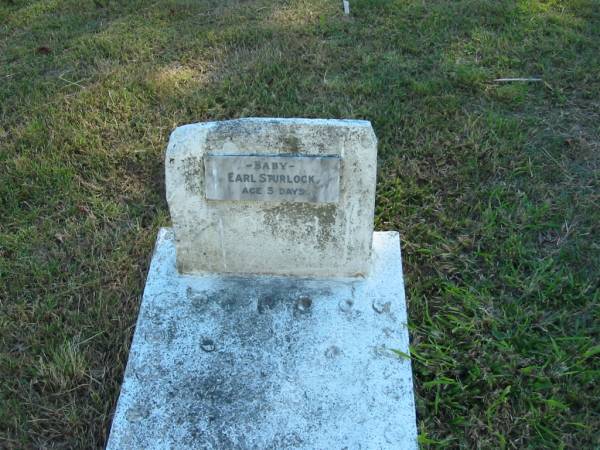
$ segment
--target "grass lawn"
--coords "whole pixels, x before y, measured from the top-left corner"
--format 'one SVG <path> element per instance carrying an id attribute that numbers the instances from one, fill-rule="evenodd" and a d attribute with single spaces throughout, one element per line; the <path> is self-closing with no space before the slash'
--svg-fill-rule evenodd
<path id="1" fill-rule="evenodd" d="M 40 1 L 2 0 L 0 8 L 0 449 L 103 448 L 122 377 L 157 228 L 170 224 L 163 182 L 163 156 L 170 130 L 183 123 L 251 116 L 358 118 L 371 120 L 380 140 L 376 216 L 376 229 L 402 232 L 420 438 L 423 448 L 600 448 L 600 0 L 350 0 L 352 17 L 344 18 L 339 0 L 50 0 Z M 542 77 L 542 82 L 493 83 L 497 77 Z"/>

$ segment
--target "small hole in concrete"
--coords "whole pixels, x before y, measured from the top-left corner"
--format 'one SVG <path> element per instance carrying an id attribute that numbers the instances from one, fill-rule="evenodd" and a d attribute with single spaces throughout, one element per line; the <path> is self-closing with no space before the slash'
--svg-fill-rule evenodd
<path id="1" fill-rule="evenodd" d="M 216 350 L 216 346 L 213 340 L 208 338 L 206 338 L 202 340 L 201 345 L 202 350 L 206 352 L 212 352 Z"/>
<path id="2" fill-rule="evenodd" d="M 296 305 L 296 310 L 302 313 L 306 313 L 309 312 L 312 305 L 312 300 L 308 297 L 302 297 L 297 300 Z"/>
<path id="3" fill-rule="evenodd" d="M 340 310 L 344 312 L 350 312 L 352 308 L 354 303 L 352 299 L 344 299 L 346 300 L 341 300 L 338 305 Z"/>
<path id="4" fill-rule="evenodd" d="M 373 301 L 372 306 L 375 311 L 380 314 L 383 313 L 389 313 L 391 309 L 391 302 L 385 302 L 379 299 L 377 299 Z"/>

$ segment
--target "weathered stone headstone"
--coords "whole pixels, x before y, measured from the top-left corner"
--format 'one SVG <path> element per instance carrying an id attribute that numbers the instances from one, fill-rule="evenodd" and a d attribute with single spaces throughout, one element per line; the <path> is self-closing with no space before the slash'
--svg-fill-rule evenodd
<path id="1" fill-rule="evenodd" d="M 182 273 L 218 272 L 227 273 L 254 273 L 319 276 L 340 275 L 354 276 L 368 273 L 373 229 L 373 213 L 375 193 L 377 142 L 369 122 L 360 121 L 288 119 L 244 119 L 234 121 L 203 123 L 179 127 L 171 136 L 166 157 L 166 177 L 167 197 L 175 231 L 178 267 Z"/>
<path id="2" fill-rule="evenodd" d="M 124 380 L 109 439 L 107 449 L 416 449 L 417 443 L 410 360 L 401 357 L 409 352 L 399 236 L 394 232 L 372 232 L 376 165 L 376 139 L 368 121 L 288 119 L 246 119 L 184 126 L 173 131 L 166 156 L 167 195 L 174 228 L 160 230 L 149 273 Z"/>

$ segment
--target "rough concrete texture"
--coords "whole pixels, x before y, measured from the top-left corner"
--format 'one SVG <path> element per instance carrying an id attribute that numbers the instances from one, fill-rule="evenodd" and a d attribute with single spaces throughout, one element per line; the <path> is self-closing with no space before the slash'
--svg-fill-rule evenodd
<path id="1" fill-rule="evenodd" d="M 108 450 L 147 449 L 417 449 L 411 363 L 393 351 L 408 353 L 408 335 L 399 241 L 397 232 L 374 233 L 373 270 L 368 278 L 304 279 L 269 276 L 238 277 L 210 275 L 194 277 L 178 274 L 175 264 L 174 238 L 171 229 L 162 229 L 159 234 L 108 444 Z"/>
<path id="2" fill-rule="evenodd" d="M 167 198 L 176 238 L 178 268 L 183 273 L 201 273 L 205 272 L 270 274 L 308 276 L 357 276 L 368 272 L 371 246 L 376 178 L 377 140 L 369 122 L 352 120 L 288 119 L 256 119 L 191 124 L 177 128 L 171 135 L 165 161 Z M 340 197 L 336 203 L 283 203 L 251 201 L 215 201 L 205 199 L 204 155 L 302 155 L 337 156 L 341 158 Z"/>

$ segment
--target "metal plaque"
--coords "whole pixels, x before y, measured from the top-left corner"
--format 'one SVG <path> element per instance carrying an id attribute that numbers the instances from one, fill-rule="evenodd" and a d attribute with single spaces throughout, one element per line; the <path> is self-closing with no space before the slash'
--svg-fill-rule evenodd
<path id="1" fill-rule="evenodd" d="M 324 203 L 338 202 L 339 197 L 340 173 L 341 159 L 335 156 L 316 156 L 206 155 L 204 159 L 206 195 L 207 200 L 240 200 L 263 201 Z"/>

